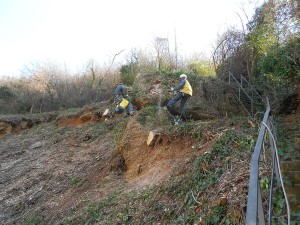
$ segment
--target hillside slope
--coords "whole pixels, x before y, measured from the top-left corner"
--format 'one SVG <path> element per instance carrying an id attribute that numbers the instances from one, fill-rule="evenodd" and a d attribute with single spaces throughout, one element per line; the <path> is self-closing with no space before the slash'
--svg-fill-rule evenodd
<path id="1" fill-rule="evenodd" d="M 232 135 L 244 135 L 227 121 L 220 120 L 191 122 L 177 127 L 170 125 L 164 125 L 165 136 L 154 146 L 147 146 L 146 141 L 150 128 L 144 119 L 146 108 L 130 118 L 118 117 L 111 121 L 99 120 L 81 124 L 75 123 L 75 117 L 72 126 L 59 126 L 66 121 L 43 123 L 35 126 L 30 129 L 7 135 L 1 138 L 1 185 L 0 201 L 1 221 L 5 224 L 15 224 L 33 221 L 49 224 L 67 223 L 68 219 L 75 224 L 82 224 L 76 218 L 85 213 L 86 208 L 106 198 L 113 193 L 123 193 L 119 197 L 128 193 L 136 193 L 133 195 L 149 190 L 154 187 L 177 192 L 178 196 L 172 200 L 167 192 L 165 198 L 173 204 L 178 203 L 190 192 L 184 189 L 195 188 L 193 183 L 182 181 L 192 175 L 193 167 L 193 161 L 201 155 L 224 158 L 224 152 L 219 157 L 211 148 L 224 137 Z M 112 222 L 118 219 L 117 206 L 110 209 L 109 218 L 102 220 Z M 243 177 L 248 176 L 245 168 L 248 164 L 248 157 L 246 162 L 243 162 L 240 180 L 243 184 Z M 230 171 L 237 166 L 230 163 L 225 165 L 219 165 Z M 224 177 L 226 181 L 223 188 L 227 189 L 226 185 L 240 185 L 227 183 L 229 174 L 224 173 Z M 208 171 L 211 167 L 208 160 L 208 165 L 201 164 L 201 170 Z M 227 193 L 223 190 L 220 196 L 214 196 L 219 200 L 224 193 L 228 195 L 233 191 L 230 187 Z M 241 187 L 245 205 L 245 192 L 246 182 Z M 228 151 L 225 161 L 234 160 Z M 241 201 L 236 195 L 232 195 L 232 200 L 239 202 Z M 154 221 L 169 221 L 170 217 L 164 219 L 158 218 Z M 140 222 L 143 217 L 147 222 L 147 217 L 141 216 L 136 217 Z M 148 120 L 155 120 L 153 116 L 149 115 Z M 172 205 L 174 211 L 180 205 Z M 128 204 L 126 198 L 122 204 Z M 177 186 L 178 190 L 172 188 L 173 185 Z M 236 147 L 241 148 L 240 143 Z M 71 121 L 69 117 L 65 120 Z"/>
<path id="2" fill-rule="evenodd" d="M 218 114 L 219 105 L 214 103 L 221 100 L 207 92 L 208 100 L 199 93 L 204 90 L 201 85 L 195 88 L 195 93 L 201 96 L 190 101 L 187 109 L 195 119 L 177 126 L 173 126 L 172 119 L 162 104 L 167 93 L 168 83 L 162 78 L 146 82 L 149 86 L 137 86 L 139 95 L 133 91 L 134 101 L 141 106 L 134 116 L 127 118 L 119 115 L 111 119 L 102 118 L 101 114 L 107 106 L 113 107 L 107 102 L 85 108 L 69 114 L 59 115 L 55 113 L 47 119 L 17 119 L 1 118 L 0 159 L 1 166 L 0 189 L 0 221 L 4 224 L 151 224 L 155 223 L 168 224 L 197 224 L 229 222 L 239 224 L 244 222 L 249 171 L 248 167 L 257 129 L 248 119 L 237 117 L 220 117 L 224 112 Z M 148 146 L 146 142 L 149 132 L 157 128 L 161 129 L 162 134 L 157 142 Z M 142 95 L 144 89 L 153 94 Z M 17 125 L 26 120 L 28 125 Z M 211 104 L 204 107 L 209 99 Z"/>

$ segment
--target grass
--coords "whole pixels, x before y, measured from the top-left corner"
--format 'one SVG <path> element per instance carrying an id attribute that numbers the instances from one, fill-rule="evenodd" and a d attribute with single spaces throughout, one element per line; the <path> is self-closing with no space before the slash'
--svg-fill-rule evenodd
<path id="1" fill-rule="evenodd" d="M 24 219 L 24 225 L 41 225 L 45 224 L 45 222 L 43 216 L 38 213 L 35 213 L 28 216 L 28 217 Z"/>
<path id="2" fill-rule="evenodd" d="M 82 108 L 69 108 L 64 110 L 58 111 L 58 117 L 65 117 L 78 114 L 78 113 L 82 111 Z"/>
<path id="3" fill-rule="evenodd" d="M 76 215 L 64 224 L 93 224 L 97 222 L 104 224 L 152 224 L 158 222 L 165 224 L 191 224 L 199 222 L 200 218 L 204 224 L 239 224 L 244 221 L 244 215 L 240 208 L 240 202 L 234 204 L 220 205 L 218 201 L 217 189 L 213 192 L 209 191 L 219 186 L 222 177 L 227 170 L 227 163 L 233 163 L 246 160 L 249 160 L 256 135 L 256 131 L 250 127 L 244 127 L 240 129 L 226 129 L 217 125 L 210 128 L 218 132 L 224 131 L 211 149 L 207 153 L 199 157 L 195 157 L 191 164 L 186 169 L 185 174 L 179 177 L 172 176 L 162 184 L 139 191 L 124 192 L 120 191 L 111 193 L 97 203 L 87 207 L 84 213 L 78 217 Z M 187 135 L 193 135 L 196 141 L 200 141 L 203 135 L 207 131 L 208 127 L 193 122 L 174 128 L 169 128 Z M 247 198 L 243 191 L 241 193 L 237 192 L 244 204 Z M 116 131 L 122 130 L 126 123 L 124 122 L 115 127 Z M 241 125 L 238 121 L 235 125 Z M 246 122 L 241 120 L 242 123 Z"/>
<path id="4" fill-rule="evenodd" d="M 187 165 L 185 174 L 179 177 L 172 176 L 162 184 L 139 191 L 124 192 L 120 191 L 111 193 L 95 204 L 86 205 L 85 212 L 78 216 L 72 215 L 64 221 L 64 224 L 93 224 L 98 222 L 102 224 L 152 224 L 158 222 L 165 224 L 192 224 L 197 222 L 201 219 L 204 224 L 214 224 L 218 223 L 231 224 L 239 224 L 235 221 L 243 221 L 243 215 L 237 205 L 231 205 L 221 206 L 213 200 L 216 194 L 210 192 L 220 181 L 227 169 L 227 164 L 234 163 L 239 160 L 245 160 L 252 150 L 256 136 L 257 131 L 249 126 L 245 125 L 245 119 L 239 118 L 207 124 L 195 121 L 183 123 L 179 126 L 170 126 L 167 117 L 157 118 L 158 107 L 146 107 L 138 114 L 138 121 L 145 126 L 154 126 L 161 125 L 169 132 L 182 138 L 187 137 L 193 139 L 195 143 L 199 145 L 205 143 L 205 135 L 209 132 L 216 135 L 217 140 L 211 149 L 208 149 L 206 154 L 194 158 L 191 164 Z M 87 141 L 91 142 L 95 140 L 100 139 L 111 129 L 104 123 L 75 128 L 69 127 L 60 128 L 56 128 L 56 133 L 61 135 L 71 132 L 77 132 L 77 138 L 82 138 L 86 132 L 91 133 L 92 137 Z M 123 136 L 129 119 L 121 119 L 113 128 L 114 140 L 119 141 Z M 26 219 L 25 224 L 43 224 L 44 218 L 37 215 L 32 215 Z M 81 181 L 79 177 L 74 177 L 69 181 L 71 186 L 77 186 Z M 231 158 L 237 160 L 232 162 L 226 159 Z M 242 201 L 246 199 L 241 196 Z"/>
<path id="5" fill-rule="evenodd" d="M 167 113 L 165 109 L 161 107 L 157 106 L 148 106 L 139 111 L 138 118 L 137 116 L 137 121 L 141 124 L 145 126 L 148 126 L 152 128 L 166 126 L 171 124 L 170 118 L 169 118 Z"/>
<path id="6" fill-rule="evenodd" d="M 77 177 L 76 178 L 72 178 L 70 182 L 70 183 L 72 186 L 76 186 L 80 183 L 81 179 Z"/>
<path id="7" fill-rule="evenodd" d="M 123 136 L 126 129 L 127 123 L 128 123 L 128 119 L 121 119 L 113 128 L 114 139 L 116 143 L 121 140 Z"/>
<path id="8" fill-rule="evenodd" d="M 283 128 L 281 118 L 276 118 L 273 122 L 276 127 L 280 128 L 282 129 L 277 129 L 277 139 L 276 144 L 280 161 L 291 160 L 298 157 L 300 156 L 296 154 L 292 146 L 289 141 L 289 135 L 287 135 L 287 131 Z M 273 191 L 273 195 L 272 202 L 273 200 L 272 211 L 272 224 L 285 224 L 286 216 L 281 216 L 283 215 L 287 215 L 287 212 L 285 200 L 282 188 L 276 185 L 275 184 Z M 261 186 L 263 190 L 266 189 L 265 191 L 265 195 L 269 194 L 267 193 L 268 189 L 267 189 L 270 184 L 270 176 L 268 173 L 268 177 L 264 177 Z M 290 223 L 293 224 L 297 224 L 297 221 L 293 220 L 293 217 Z M 289 186 L 289 182 L 288 180 L 284 180 L 285 185 Z M 276 175 L 275 177 L 274 184 L 276 183 Z M 271 159 L 268 160 L 271 161 Z"/>
<path id="9" fill-rule="evenodd" d="M 88 131 L 92 133 L 92 137 L 89 141 L 90 143 L 96 140 L 99 140 L 109 132 L 109 128 L 106 123 L 100 123 L 102 124 L 97 124 L 94 126 L 93 126 L 91 130 Z"/>
<path id="10" fill-rule="evenodd" d="M 160 121 L 157 117 L 158 107 L 145 107 L 138 115 L 138 121 L 145 126 L 156 126 L 160 124 L 169 132 L 181 138 L 187 137 L 192 138 L 196 147 L 206 142 L 207 133 L 215 135 L 216 140 L 210 149 L 206 149 L 206 153 L 193 159 L 192 163 L 187 166 L 185 174 L 179 177 L 172 176 L 162 184 L 139 191 L 124 192 L 120 191 L 111 193 L 95 204 L 87 205 L 84 212 L 78 216 L 72 215 L 64 221 L 64 224 L 93 224 L 98 222 L 102 224 L 151 224 L 159 222 L 163 224 L 194 224 L 201 220 L 203 224 L 244 224 L 245 215 L 240 207 L 245 205 L 247 189 L 241 189 L 238 193 L 241 202 L 229 202 L 224 205 L 220 204 L 218 192 L 221 183 L 229 180 L 222 180 L 228 171 L 228 167 L 244 161 L 250 160 L 257 136 L 257 130 L 246 123 L 247 119 L 242 117 L 232 118 L 225 121 L 218 121 L 208 124 L 204 124 L 198 121 L 192 121 L 176 126 L 169 126 L 166 117 Z M 89 142 L 100 139 L 111 129 L 104 123 L 77 128 L 57 128 L 58 134 L 76 131 L 79 139 L 87 132 L 92 134 Z M 121 119 L 113 128 L 114 140 L 119 141 L 123 136 L 129 119 Z M 279 193 L 274 196 L 274 210 L 278 216 L 284 212 L 283 196 Z M 37 215 L 32 215 L 25 219 L 24 224 L 44 224 L 44 217 Z M 269 181 L 266 173 L 263 173 L 261 183 L 262 191 L 268 191 Z M 82 181 L 77 177 L 70 179 L 70 185 L 76 186 Z M 287 143 L 283 141 L 279 142 L 278 147 L 284 152 Z"/>

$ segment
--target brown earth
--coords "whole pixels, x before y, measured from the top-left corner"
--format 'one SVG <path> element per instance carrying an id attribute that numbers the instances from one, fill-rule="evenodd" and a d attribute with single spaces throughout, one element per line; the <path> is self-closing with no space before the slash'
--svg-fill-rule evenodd
<path id="1" fill-rule="evenodd" d="M 27 126 L 22 125 L 23 119 L 13 120 L 0 120 L 0 224 L 24 224 L 24 221 L 32 215 L 42 215 L 46 224 L 60 224 L 70 217 L 78 216 L 84 211 L 86 206 L 97 202 L 111 192 L 119 190 L 123 191 L 140 190 L 164 181 L 171 175 L 179 176 L 184 173 L 193 156 L 203 154 L 220 136 L 223 131 L 204 132 L 199 146 L 192 137 L 185 135 L 179 139 L 177 135 L 164 130 L 164 135 L 154 145 L 148 146 L 146 142 L 148 135 L 152 128 L 141 124 L 137 119 L 139 112 L 134 116 L 129 118 L 124 118 L 120 115 L 107 121 L 100 116 L 105 108 L 97 109 L 89 107 L 76 114 L 61 116 L 54 115 L 45 120 L 30 120 Z M 187 109 L 194 118 L 206 120 L 214 120 L 217 116 L 233 112 L 225 103 L 219 108 L 218 102 L 224 102 L 224 98 L 217 98 L 212 94 L 216 91 L 210 88 L 210 83 L 199 80 L 194 89 L 195 96 L 187 103 Z M 174 86 L 177 81 L 168 86 L 161 77 L 153 81 L 149 75 L 139 81 L 139 97 L 135 99 L 136 107 L 140 109 L 146 106 L 162 106 L 166 100 L 162 96 L 172 97 L 168 90 L 169 86 Z M 236 203 L 240 200 L 238 195 L 226 186 L 231 173 L 227 173 L 225 182 L 220 182 L 221 196 L 231 196 Z M 243 178 L 248 170 L 244 161 L 240 166 L 241 170 L 236 169 Z M 239 184 L 241 190 L 245 189 L 246 183 Z M 215 195 L 215 201 L 219 201 L 219 196 Z M 217 90 L 222 92 L 221 87 Z"/>
<path id="2" fill-rule="evenodd" d="M 188 161 L 193 148 L 193 138 L 186 137 L 180 140 L 171 135 L 167 135 L 155 146 L 148 146 L 146 142 L 150 129 L 142 126 L 134 117 L 126 119 L 117 117 L 107 123 L 91 110 L 85 110 L 77 115 L 62 117 L 51 122 L 41 123 L 29 129 L 19 129 L 12 132 L 5 132 L 0 141 L 0 167 L 1 171 L 0 180 L 0 224 L 23 224 L 24 220 L 34 214 L 38 214 L 44 216 L 46 224 L 57 224 L 63 221 L 74 212 L 79 215 L 86 205 L 93 203 L 115 190 L 130 190 L 139 189 L 160 183 L 170 176 L 171 172 L 178 168 L 177 173 L 180 174 Z M 112 130 L 115 125 L 124 120 L 128 120 L 124 134 L 117 143 L 114 142 L 116 133 Z"/>
<path id="3" fill-rule="evenodd" d="M 118 147 L 118 151 L 124 158 L 127 166 L 127 170 L 125 174 L 126 179 L 135 184 L 141 187 L 159 183 L 162 180 L 166 180 L 170 173 L 175 167 L 185 162 L 188 158 L 189 153 L 193 151 L 193 141 L 188 138 L 183 139 L 179 139 L 170 135 L 166 135 L 157 145 L 148 146 L 146 142 L 150 130 L 145 128 L 133 118 L 129 122 L 126 128 L 125 133 Z"/>

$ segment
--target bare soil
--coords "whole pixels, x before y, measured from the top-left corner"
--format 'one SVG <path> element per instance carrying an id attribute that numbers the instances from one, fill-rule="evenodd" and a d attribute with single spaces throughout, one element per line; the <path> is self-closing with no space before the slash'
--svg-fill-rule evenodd
<path id="1" fill-rule="evenodd" d="M 87 206 L 97 202 L 114 191 L 123 191 L 140 190 L 165 181 L 172 175 L 179 176 L 185 172 L 187 164 L 191 164 L 191 156 L 204 154 L 220 136 L 221 131 L 201 133 L 200 146 L 195 147 L 195 139 L 186 135 L 179 138 L 175 135 L 167 132 L 161 137 L 158 143 L 148 146 L 146 142 L 151 128 L 143 125 L 137 121 L 138 112 L 135 116 L 129 118 L 117 117 L 107 122 L 102 118 L 100 113 L 88 108 L 77 114 L 36 122 L 18 119 L 18 123 L 0 120 L 0 224 L 22 224 L 33 215 L 43 216 L 45 224 L 61 224 L 69 218 L 81 214 Z M 209 90 L 202 90 L 204 86 L 200 80 L 195 87 L 195 96 L 187 104 L 187 110 L 193 106 L 192 110 L 199 120 L 215 119 L 219 112 L 213 104 L 207 102 L 212 99 Z M 138 109 L 151 105 L 163 106 L 167 99 L 161 97 L 170 94 L 161 79 L 156 80 L 151 86 L 147 80 L 141 79 L 140 89 L 145 88 L 145 92 L 150 94 L 139 97 L 136 101 Z M 245 183 L 238 180 L 239 185 L 232 191 L 226 183 L 231 173 L 227 173 L 225 182 L 220 181 L 218 195 L 211 191 L 217 203 L 221 196 L 231 196 L 235 202 L 239 201 L 238 189 L 245 196 Z M 246 162 L 235 169 L 241 177 L 245 177 L 248 170 L 245 166 Z M 222 112 L 232 112 L 227 108 L 222 106 Z M 124 127 L 117 126 L 124 123 Z"/>
<path id="2" fill-rule="evenodd" d="M 193 150 L 192 139 L 186 138 L 180 141 L 171 136 L 166 136 L 158 146 L 147 146 L 146 141 L 150 130 L 138 123 L 134 117 L 129 119 L 123 136 L 116 143 L 114 131 L 102 120 L 97 120 L 86 111 L 82 120 L 83 114 L 71 117 L 61 118 L 55 122 L 42 123 L 29 129 L 23 129 L 3 135 L 0 140 L 0 167 L 1 171 L 0 180 L 0 224 L 21 224 L 32 215 L 42 215 L 46 224 L 59 224 L 72 215 L 81 213 L 85 206 L 97 201 L 113 191 L 124 190 L 142 189 L 159 183 L 166 179 L 175 168 L 183 168 L 190 157 L 189 153 Z M 125 119 L 118 117 L 115 123 Z"/>

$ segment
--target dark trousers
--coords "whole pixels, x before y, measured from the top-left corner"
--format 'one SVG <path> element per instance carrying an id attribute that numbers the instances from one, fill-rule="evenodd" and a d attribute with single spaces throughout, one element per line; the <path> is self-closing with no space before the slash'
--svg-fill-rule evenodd
<path id="1" fill-rule="evenodd" d="M 168 111 L 174 116 L 180 116 L 181 119 L 186 120 L 186 119 L 183 112 L 184 110 L 185 105 L 188 100 L 189 100 L 191 96 L 187 94 L 179 92 L 168 102 L 167 107 Z M 179 113 L 173 108 L 174 106 L 180 99 Z"/>
<path id="2" fill-rule="evenodd" d="M 122 95 L 115 95 L 114 97 L 114 101 L 117 105 L 118 108 L 118 105 L 122 102 L 123 98 L 124 98 L 129 101 L 129 103 L 126 109 L 126 111 L 128 115 L 133 114 L 131 113 L 135 110 L 134 109 L 132 102 L 130 101 L 131 100 L 126 98 Z"/>

